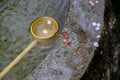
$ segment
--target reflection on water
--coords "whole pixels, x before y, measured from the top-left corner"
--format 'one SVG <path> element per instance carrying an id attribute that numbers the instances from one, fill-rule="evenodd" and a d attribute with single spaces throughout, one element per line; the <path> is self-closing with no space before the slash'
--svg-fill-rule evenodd
<path id="1" fill-rule="evenodd" d="M 0 0 L 0 38 L 0 71 L 1 71 L 17 56 L 24 48 L 28 46 L 28 45 L 31 41 L 29 34 L 28 28 L 32 21 L 38 17 L 43 16 L 49 16 L 54 18 L 58 20 L 60 24 L 61 28 L 63 26 L 67 17 L 67 10 L 66 10 L 68 7 L 68 0 L 50 0 L 52 1 L 46 0 Z M 27 75 L 32 72 L 35 67 L 42 61 L 47 54 L 49 50 L 43 51 L 42 49 L 42 51 L 38 48 L 34 47 L 27 55 L 3 78 L 3 80 L 21 80 Z M 62 14 L 64 11 L 64 15 Z"/>

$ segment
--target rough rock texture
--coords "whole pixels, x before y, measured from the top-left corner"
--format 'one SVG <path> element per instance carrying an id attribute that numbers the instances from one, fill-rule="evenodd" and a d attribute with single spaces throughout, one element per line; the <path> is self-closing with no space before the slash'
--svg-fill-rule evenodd
<path id="1" fill-rule="evenodd" d="M 104 24 L 106 28 L 105 32 L 107 33 L 103 35 L 105 36 L 101 39 L 100 43 L 101 45 L 95 52 L 95 54 L 90 64 L 82 78 L 79 80 L 120 80 L 120 63 L 119 65 L 120 61 L 120 16 L 119 18 L 120 10 L 119 12 L 120 5 L 116 3 L 119 3 L 119 1 L 111 0 L 106 0 L 105 5 Z"/>
<path id="2" fill-rule="evenodd" d="M 93 56 L 96 49 L 96 47 L 92 44 L 95 42 L 99 42 L 99 39 L 95 37 L 100 34 L 104 34 L 104 29 L 103 25 L 104 17 L 104 0 L 99 0 L 98 2 L 100 3 L 96 3 L 96 0 L 91 0 L 92 2 L 92 3 L 87 0 L 70 0 L 70 7 L 69 11 L 68 20 L 66 23 L 66 24 L 63 29 L 62 34 L 58 35 L 60 36 L 56 45 L 49 53 L 47 56 L 31 74 L 23 80 L 77 80 L 81 78 L 89 64 Z M 91 26 L 93 22 L 100 23 L 100 30 L 95 30 L 95 26 Z M 67 38 L 71 40 L 71 42 L 67 44 L 65 42 L 65 37 L 67 34 L 69 37 Z M 94 3 L 94 7 L 93 5 Z M 64 35 L 65 33 L 66 35 Z"/>

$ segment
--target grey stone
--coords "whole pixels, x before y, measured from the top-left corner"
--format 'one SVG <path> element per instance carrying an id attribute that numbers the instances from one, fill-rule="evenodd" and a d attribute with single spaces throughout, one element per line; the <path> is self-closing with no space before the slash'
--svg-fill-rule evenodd
<path id="1" fill-rule="evenodd" d="M 31 74 L 26 78 L 24 80 L 61 80 L 77 80 L 81 78 L 88 66 L 94 54 L 94 52 L 96 49 L 93 45 L 94 42 L 98 40 L 96 37 L 102 30 L 103 26 L 104 10 L 104 0 L 100 0 L 99 4 L 93 3 L 96 5 L 93 7 L 92 8 L 89 4 L 88 0 L 71 0 L 70 3 L 70 8 L 69 13 L 68 20 L 65 25 L 62 32 L 66 32 L 68 33 L 70 38 L 71 38 L 71 43 L 67 45 L 63 44 L 63 37 L 59 37 L 59 41 L 54 48 L 50 52 L 47 56 L 39 65 L 33 72 L 32 74 Z M 100 32 L 96 31 L 94 28 L 91 24 L 93 22 L 98 22 L 102 25 L 101 26 Z M 93 1 L 94 3 L 94 0 L 90 0 Z M 53 72 L 54 71 L 56 72 Z"/>

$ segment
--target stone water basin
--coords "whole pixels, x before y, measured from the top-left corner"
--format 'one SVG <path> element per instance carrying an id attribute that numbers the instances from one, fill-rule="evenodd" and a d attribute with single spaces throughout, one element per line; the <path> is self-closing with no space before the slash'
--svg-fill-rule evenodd
<path id="1" fill-rule="evenodd" d="M 99 0 L 99 4 L 94 2 L 96 1 L 94 0 L 91 1 L 95 4 L 94 6 L 87 0 L 50 0 L 52 1 L 46 0 L 39 0 L 41 1 L 36 0 L 32 1 L 33 0 L 25 0 L 27 1 L 21 0 L 16 0 L 8 1 L 10 0 L 6 0 L 2 2 L 0 2 L 0 6 L 2 6 L 0 9 L 0 30 L 2 30 L 0 33 L 0 40 L 1 40 L 0 44 L 1 48 L 0 55 L 0 71 L 1 71 L 19 54 L 31 41 L 28 29 L 31 22 L 38 17 L 46 15 L 46 16 L 50 16 L 54 18 L 59 21 L 61 28 L 62 31 L 58 40 L 57 44 L 51 49 L 45 50 L 41 50 L 37 48 L 36 47 L 31 50 L 28 55 L 27 55 L 2 79 L 4 80 L 20 80 L 24 78 L 24 80 L 77 80 L 81 78 L 88 66 L 90 62 L 94 55 L 95 50 L 100 47 L 99 46 L 99 40 L 100 39 L 95 36 L 104 34 L 103 28 L 104 4 L 104 0 Z M 65 40 L 65 35 L 64 34 L 68 35 L 70 39 L 70 42 L 66 44 L 64 38 Z M 100 28 L 94 26 L 93 22 L 95 22 L 95 25 L 100 26 Z"/>

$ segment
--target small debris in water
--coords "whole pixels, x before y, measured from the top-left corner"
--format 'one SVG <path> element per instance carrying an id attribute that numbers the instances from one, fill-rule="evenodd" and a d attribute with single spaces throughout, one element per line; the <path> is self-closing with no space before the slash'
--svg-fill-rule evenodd
<path id="1" fill-rule="evenodd" d="M 97 0 L 96 3 L 99 3 L 99 1 Z"/>
<path id="2" fill-rule="evenodd" d="M 61 33 L 64 38 L 69 38 L 69 34 L 67 32 L 63 32 Z"/>
<path id="3" fill-rule="evenodd" d="M 63 38 L 63 42 L 66 46 L 67 45 L 71 43 L 71 39 L 68 33 L 67 32 L 63 32 L 61 33 L 64 39 Z"/>
<path id="4" fill-rule="evenodd" d="M 54 70 L 50 72 L 54 75 L 62 75 L 62 72 L 57 70 Z"/>
<path id="5" fill-rule="evenodd" d="M 96 38 L 101 38 L 101 35 L 97 35 Z"/>
<path id="6" fill-rule="evenodd" d="M 95 47 L 99 47 L 99 46 L 98 42 L 94 42 L 93 44 Z"/>
<path id="7" fill-rule="evenodd" d="M 62 42 L 66 45 L 69 45 L 71 43 L 71 39 L 64 39 L 63 41 L 65 42 Z"/>
<path id="8" fill-rule="evenodd" d="M 94 7 L 94 3 L 90 0 L 89 1 L 90 5 L 93 7 Z"/>
<path id="9" fill-rule="evenodd" d="M 93 27 L 97 26 L 97 23 L 96 22 L 92 22 L 92 26 L 95 26 Z"/>
<path id="10" fill-rule="evenodd" d="M 83 55 L 87 54 L 86 51 L 81 51 L 80 54 Z"/>
<path id="11" fill-rule="evenodd" d="M 77 55 L 78 50 L 73 50 L 73 54 L 76 55 Z"/>
<path id="12" fill-rule="evenodd" d="M 99 27 L 102 25 L 99 23 L 97 23 L 96 26 Z"/>
<path id="13" fill-rule="evenodd" d="M 95 30 L 98 30 L 96 31 L 100 30 L 100 27 L 95 27 Z"/>

